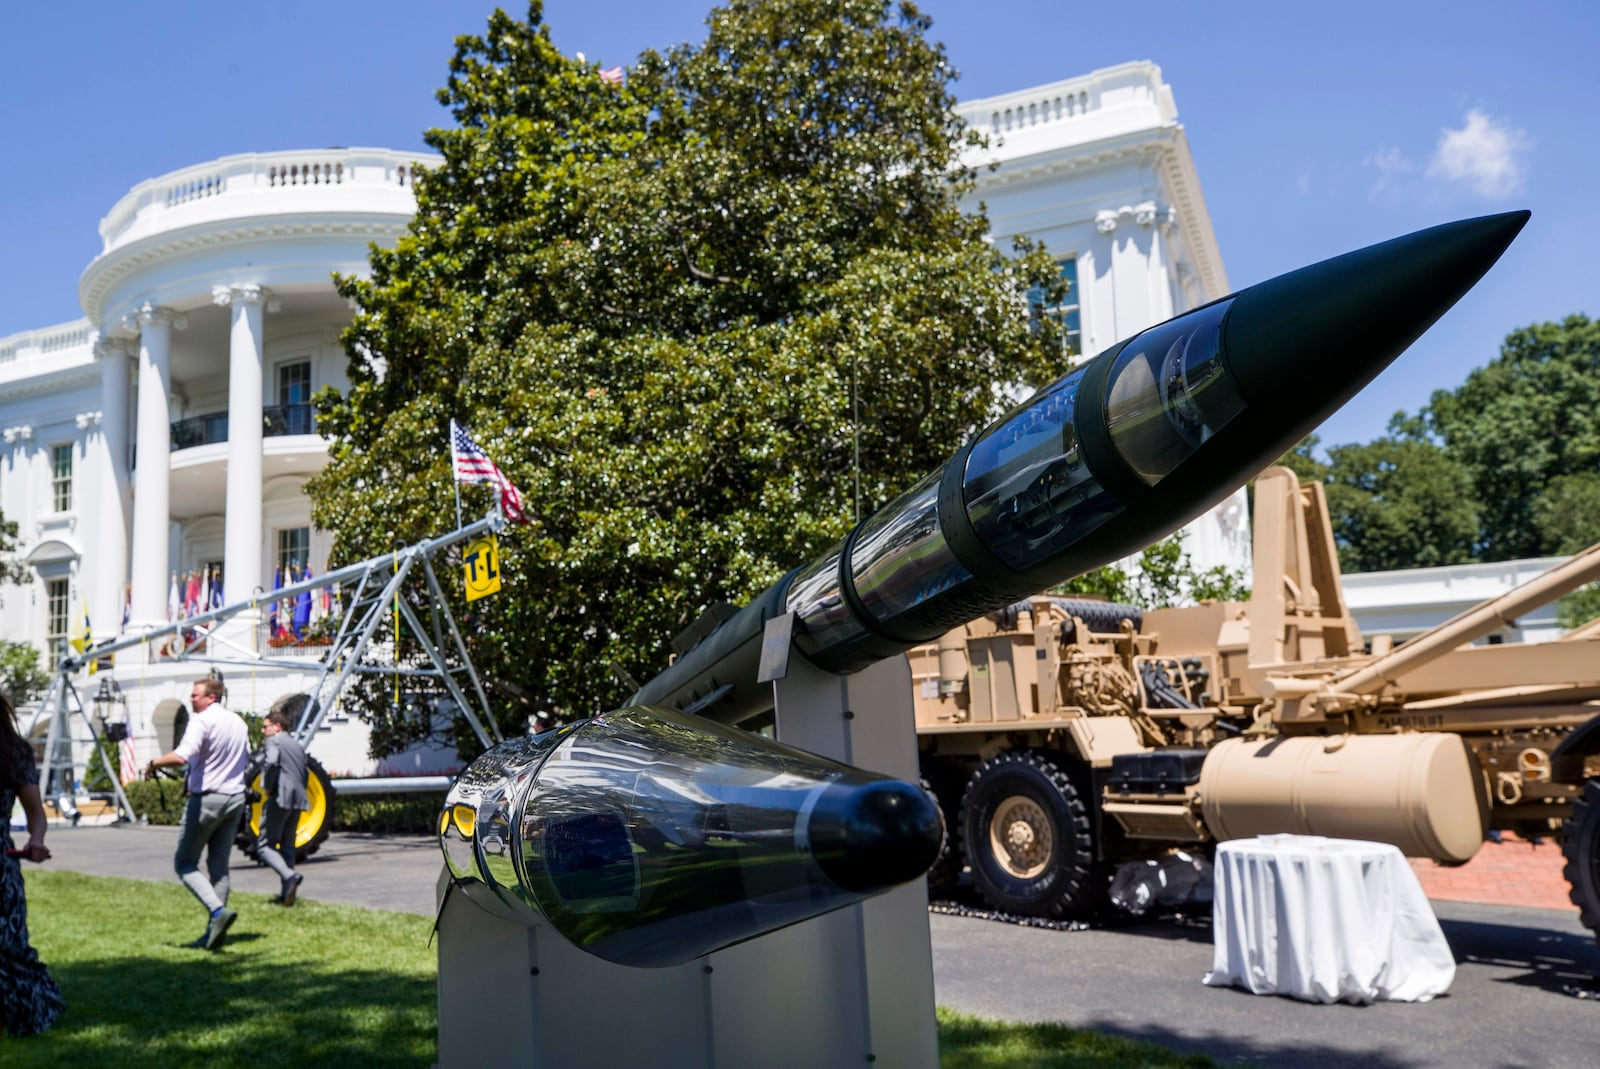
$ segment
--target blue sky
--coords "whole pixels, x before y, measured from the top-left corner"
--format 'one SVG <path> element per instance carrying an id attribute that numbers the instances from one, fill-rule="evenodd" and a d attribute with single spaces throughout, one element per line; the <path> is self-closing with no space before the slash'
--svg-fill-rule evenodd
<path id="1" fill-rule="evenodd" d="M 1504 334 L 1519 326 L 1580 312 L 1599 316 L 1593 261 L 1600 232 L 1600 63 L 1600 5 L 1588 0 L 1559 3 L 1388 2 L 1084 4 L 1062 0 L 928 0 L 923 5 L 962 76 L 954 88 L 963 100 L 993 95 L 1140 58 L 1160 63 L 1185 124 L 1230 280 L 1236 288 L 1343 251 L 1454 218 L 1525 207 L 1535 212 L 1528 229 L 1483 283 L 1321 432 L 1325 444 L 1371 440 L 1397 408 L 1412 411 L 1495 356 Z M 121 195 L 146 178 L 226 154 L 335 145 L 421 148 L 421 130 L 449 120 L 432 93 L 444 80 L 454 34 L 480 31 L 493 4 L 482 0 L 287 0 L 251 5 L 170 0 L 159 6 L 58 0 L 0 7 L 7 62 L 0 66 L 0 125 L 6 140 L 0 171 L 0 336 L 75 319 L 77 278 L 98 250 L 97 223 Z M 630 62 L 642 49 L 701 38 L 709 3 L 692 0 L 547 0 L 546 20 L 559 47 L 608 65 Z"/>

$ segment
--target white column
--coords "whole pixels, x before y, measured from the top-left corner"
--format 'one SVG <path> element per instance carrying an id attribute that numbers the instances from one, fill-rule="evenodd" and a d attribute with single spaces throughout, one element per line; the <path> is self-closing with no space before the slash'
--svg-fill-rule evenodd
<path id="1" fill-rule="evenodd" d="M 96 640 L 116 636 L 122 619 L 125 583 L 128 577 L 129 429 L 129 386 L 131 342 L 117 338 L 103 338 L 97 347 L 101 362 L 101 412 L 95 509 L 86 513 L 95 517 L 96 528 L 95 595 L 91 610 Z"/>
<path id="2" fill-rule="evenodd" d="M 255 587 L 261 584 L 263 385 L 262 289 L 255 285 L 214 288 L 214 303 L 231 307 L 228 413 L 229 442 L 225 505 L 224 560 L 225 599 L 229 604 L 249 599 Z"/>
<path id="3" fill-rule="evenodd" d="M 140 328 L 136 435 L 137 447 L 133 511 L 130 627 L 157 626 L 166 623 L 170 560 L 168 547 L 170 456 L 170 343 L 173 315 L 170 309 L 146 304 L 135 314 Z"/>

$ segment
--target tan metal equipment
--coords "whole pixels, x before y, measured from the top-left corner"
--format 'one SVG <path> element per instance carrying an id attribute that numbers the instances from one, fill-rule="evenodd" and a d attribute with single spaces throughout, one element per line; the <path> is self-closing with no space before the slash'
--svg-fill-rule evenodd
<path id="1" fill-rule="evenodd" d="M 1600 544 L 1525 585 L 1396 646 L 1387 635 L 1363 636 L 1347 611 L 1323 489 L 1275 466 L 1257 478 L 1252 599 L 1146 612 L 1102 602 L 1039 596 L 958 629 L 910 653 L 923 775 L 945 809 L 951 849 L 929 879 L 947 884 L 969 865 L 976 890 L 996 909 L 1064 917 L 1099 905 L 1115 863 L 1257 834 L 1295 832 L 1390 842 L 1409 855 L 1451 864 L 1469 861 L 1491 829 L 1562 840 L 1568 879 L 1585 924 L 1600 934 L 1600 625 L 1581 628 L 1550 644 L 1477 644 L 1528 611 L 1600 578 Z"/>

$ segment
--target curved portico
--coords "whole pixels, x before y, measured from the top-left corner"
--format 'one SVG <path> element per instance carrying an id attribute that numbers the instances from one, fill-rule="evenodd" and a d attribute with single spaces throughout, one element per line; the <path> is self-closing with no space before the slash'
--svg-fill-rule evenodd
<path id="1" fill-rule="evenodd" d="M 316 387 L 345 382 L 337 336 L 350 319 L 350 307 L 336 294 L 332 274 L 365 274 L 369 244 L 392 245 L 413 215 L 416 156 L 371 148 L 237 155 L 143 181 L 116 204 L 100 225 L 103 251 L 81 276 L 79 299 L 98 332 L 102 408 L 113 415 L 84 452 L 93 451 L 102 512 L 92 614 L 97 633 L 114 634 L 123 620 L 123 579 L 130 583 L 126 617 L 133 627 L 166 623 L 174 574 L 199 569 L 222 576 L 222 600 L 239 601 L 270 587 L 281 547 L 273 544 L 273 521 L 286 522 L 281 503 L 268 518 L 263 485 L 286 476 L 302 480 L 326 462 L 326 449 L 311 423 L 310 395 Z M 310 561 L 309 527 L 293 526 L 291 544 Z M 221 521 L 221 546 L 208 535 Z M 134 416 L 128 425 L 130 372 Z"/>

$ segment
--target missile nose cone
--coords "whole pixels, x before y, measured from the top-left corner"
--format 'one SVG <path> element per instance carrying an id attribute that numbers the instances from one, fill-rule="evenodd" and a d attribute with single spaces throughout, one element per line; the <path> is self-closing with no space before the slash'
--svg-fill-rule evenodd
<path id="1" fill-rule="evenodd" d="M 1223 331 L 1223 357 L 1246 403 L 1273 406 L 1290 399 L 1315 398 L 1324 416 L 1353 396 L 1438 319 L 1488 271 L 1528 221 L 1530 212 L 1518 211 L 1443 224 L 1307 266 L 1238 292 Z"/>
<path id="2" fill-rule="evenodd" d="M 938 807 L 929 794 L 916 785 L 896 780 L 880 780 L 861 785 L 835 783 L 824 792 L 809 817 L 807 832 L 813 854 L 825 875 L 841 888 L 866 894 L 912 880 L 925 873 L 938 857 L 944 827 Z"/>

